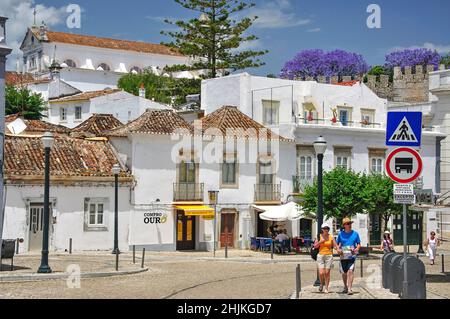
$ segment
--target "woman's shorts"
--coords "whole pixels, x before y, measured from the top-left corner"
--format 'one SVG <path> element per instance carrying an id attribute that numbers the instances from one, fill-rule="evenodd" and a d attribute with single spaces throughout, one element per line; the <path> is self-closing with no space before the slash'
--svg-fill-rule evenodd
<path id="1" fill-rule="evenodd" d="M 333 260 L 333 255 L 320 255 L 320 253 L 317 257 L 317 261 L 319 269 L 330 269 L 332 268 Z"/>

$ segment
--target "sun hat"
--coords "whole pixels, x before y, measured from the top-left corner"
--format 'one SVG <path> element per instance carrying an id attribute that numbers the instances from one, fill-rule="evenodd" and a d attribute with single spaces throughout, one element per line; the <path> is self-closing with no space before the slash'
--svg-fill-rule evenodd
<path id="1" fill-rule="evenodd" d="M 389 231 L 385 231 L 384 234 L 390 234 L 390 232 Z"/>
<path id="2" fill-rule="evenodd" d="M 353 220 L 352 222 L 351 219 L 346 217 L 346 218 L 343 219 L 342 225 L 351 224 L 353 224 Z"/>
<path id="3" fill-rule="evenodd" d="M 326 228 L 331 229 L 331 228 L 327 223 L 323 223 L 321 227 L 321 229 L 325 229 Z"/>

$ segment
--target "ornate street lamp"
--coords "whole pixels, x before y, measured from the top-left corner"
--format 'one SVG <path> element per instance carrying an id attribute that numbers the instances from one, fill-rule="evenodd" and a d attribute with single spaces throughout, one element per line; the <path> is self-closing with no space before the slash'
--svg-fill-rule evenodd
<path id="1" fill-rule="evenodd" d="M 318 160 L 318 199 L 317 222 L 317 234 L 319 241 L 320 239 L 321 227 L 323 223 L 323 164 L 324 154 L 327 148 L 327 143 L 323 137 L 324 136 L 320 136 L 314 143 L 314 147 Z M 320 281 L 318 271 L 317 273 L 317 277 L 316 281 L 314 285 L 319 287 Z"/>
<path id="2" fill-rule="evenodd" d="M 51 149 L 54 144 L 54 137 L 50 132 L 46 132 L 41 139 L 44 146 L 45 156 L 45 165 L 44 188 L 44 205 L 43 236 L 42 247 L 41 264 L 38 270 L 38 273 L 50 273 L 53 271 L 48 264 L 49 246 L 49 234 L 50 212 L 50 203 L 49 199 L 50 183 L 50 155 Z"/>
<path id="3" fill-rule="evenodd" d="M 218 197 L 219 191 L 211 190 L 212 191 L 208 191 L 210 205 L 214 205 L 214 221 L 213 225 L 214 229 L 213 231 L 214 239 L 214 243 L 213 247 L 214 253 L 214 259 L 216 256 L 216 246 L 217 238 L 216 234 L 217 230 L 216 231 L 217 223 L 217 209 Z"/>
<path id="4" fill-rule="evenodd" d="M 115 205 L 114 210 L 115 208 L 114 221 L 114 243 L 113 254 L 120 254 L 119 248 L 118 245 L 118 179 L 119 175 L 121 172 L 121 167 L 119 164 L 115 164 L 112 169 L 112 173 L 114 174 L 115 182 Z"/>

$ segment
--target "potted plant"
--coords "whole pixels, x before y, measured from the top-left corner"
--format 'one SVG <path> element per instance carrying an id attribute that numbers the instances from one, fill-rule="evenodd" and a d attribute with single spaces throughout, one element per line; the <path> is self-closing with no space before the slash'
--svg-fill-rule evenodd
<path id="1" fill-rule="evenodd" d="M 338 112 L 337 108 L 331 108 L 332 113 L 333 111 L 333 116 L 331 120 L 331 121 L 333 125 L 337 124 L 338 120 L 337 121 L 338 116 Z"/>

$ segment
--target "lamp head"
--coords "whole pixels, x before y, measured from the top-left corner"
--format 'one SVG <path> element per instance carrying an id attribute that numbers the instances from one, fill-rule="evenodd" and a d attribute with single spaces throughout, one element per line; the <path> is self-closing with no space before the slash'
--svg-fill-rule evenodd
<path id="1" fill-rule="evenodd" d="M 323 155 L 325 152 L 327 148 L 327 143 L 323 137 L 324 136 L 320 136 L 314 143 L 314 148 L 317 155 Z"/>
<path id="2" fill-rule="evenodd" d="M 54 143 L 54 137 L 52 133 L 48 132 L 46 132 L 41 138 L 42 142 L 44 146 L 44 148 L 47 148 L 51 149 L 53 147 Z"/>
<path id="3" fill-rule="evenodd" d="M 119 175 L 121 171 L 121 166 L 119 164 L 115 164 L 112 169 L 112 173 L 115 175 Z"/>

